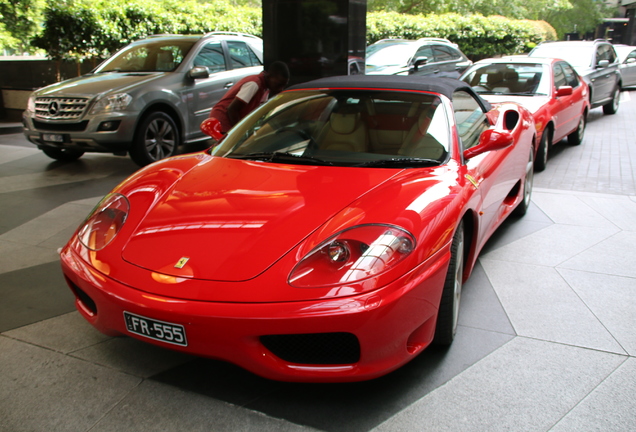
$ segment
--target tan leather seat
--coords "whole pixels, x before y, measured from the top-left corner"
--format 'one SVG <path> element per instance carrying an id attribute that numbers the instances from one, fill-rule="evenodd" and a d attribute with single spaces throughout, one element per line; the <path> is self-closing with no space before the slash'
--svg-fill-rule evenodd
<path id="1" fill-rule="evenodd" d="M 366 128 L 364 124 L 361 120 L 361 116 L 359 112 L 334 112 L 331 115 L 325 132 L 320 140 L 321 148 L 327 150 L 332 150 L 356 152 L 366 152 L 368 148 L 368 136 Z"/>
<path id="2" fill-rule="evenodd" d="M 413 157 L 427 159 L 441 160 L 445 158 L 446 154 L 446 150 L 441 143 L 427 132 L 431 120 L 430 116 L 435 108 L 431 108 L 423 111 L 419 116 L 418 121 L 411 129 L 398 153 L 401 156 Z"/>

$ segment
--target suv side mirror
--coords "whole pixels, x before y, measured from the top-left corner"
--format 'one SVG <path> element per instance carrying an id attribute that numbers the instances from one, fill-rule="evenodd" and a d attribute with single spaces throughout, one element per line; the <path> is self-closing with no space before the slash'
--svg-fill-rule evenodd
<path id="1" fill-rule="evenodd" d="M 557 97 L 572 95 L 573 92 L 573 88 L 570 86 L 559 86 L 561 87 L 557 88 L 556 94 L 556 98 Z"/>
<path id="2" fill-rule="evenodd" d="M 427 63 L 428 63 L 428 57 L 423 56 L 421 57 L 417 57 L 413 63 L 413 68 L 416 72 L 417 71 L 419 67 Z"/>
<path id="3" fill-rule="evenodd" d="M 188 76 L 192 79 L 204 79 L 209 77 L 209 71 L 207 67 L 203 66 L 195 66 L 188 72 Z"/>
<path id="4" fill-rule="evenodd" d="M 609 60 L 601 60 L 597 63 L 597 67 L 600 68 L 604 68 L 608 67 L 610 63 Z"/>
<path id="5" fill-rule="evenodd" d="M 514 137 L 510 132 L 501 130 L 488 129 L 481 134 L 478 145 L 465 150 L 463 154 L 464 160 L 467 160 L 484 153 L 491 151 L 503 149 L 511 146 L 514 142 Z"/>

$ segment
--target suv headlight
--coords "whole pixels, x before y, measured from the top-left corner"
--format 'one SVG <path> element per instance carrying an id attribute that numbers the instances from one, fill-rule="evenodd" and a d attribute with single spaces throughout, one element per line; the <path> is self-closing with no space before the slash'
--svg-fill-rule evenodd
<path id="1" fill-rule="evenodd" d="M 31 113 L 34 113 L 35 111 L 35 96 L 33 93 L 29 98 L 27 104 L 27 111 Z"/>
<path id="2" fill-rule="evenodd" d="M 110 95 L 99 100 L 95 103 L 91 110 L 90 114 L 96 114 L 102 112 L 107 112 L 124 110 L 131 102 L 133 98 L 129 94 L 125 93 L 120 93 L 118 94 Z"/>

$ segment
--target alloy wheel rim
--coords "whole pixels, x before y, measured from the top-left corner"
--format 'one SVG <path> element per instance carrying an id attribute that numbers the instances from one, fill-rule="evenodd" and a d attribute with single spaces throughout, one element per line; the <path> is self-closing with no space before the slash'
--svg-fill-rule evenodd
<path id="1" fill-rule="evenodd" d="M 146 130 L 145 143 L 146 150 L 149 156 L 155 161 L 163 158 L 171 154 L 175 147 L 175 143 L 174 130 L 170 124 L 170 123 L 162 119 L 154 119 L 148 126 Z"/>

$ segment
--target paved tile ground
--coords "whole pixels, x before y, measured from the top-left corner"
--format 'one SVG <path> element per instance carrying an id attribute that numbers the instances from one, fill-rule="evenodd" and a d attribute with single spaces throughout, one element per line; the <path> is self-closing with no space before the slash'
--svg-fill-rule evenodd
<path id="1" fill-rule="evenodd" d="M 591 111 L 584 144 L 575 148 L 562 143 L 553 148 L 546 171 L 536 175 L 533 203 L 524 219 L 506 221 L 487 245 L 464 291 L 458 337 L 449 350 L 431 348 L 404 367 L 380 379 L 363 383 L 328 385 L 280 383 L 262 379 L 229 364 L 177 354 L 127 338 L 109 338 L 97 332 L 74 311 L 72 296 L 61 277 L 56 252 L 99 198 L 137 168 L 126 158 L 91 154 L 70 165 L 51 161 L 17 135 L 0 136 L 0 327 L 0 431 L 304 431 L 629 431 L 636 425 L 636 257 L 636 188 L 634 164 L 636 160 L 636 104 L 625 91 L 618 114 L 604 117 L 600 109 Z"/>

